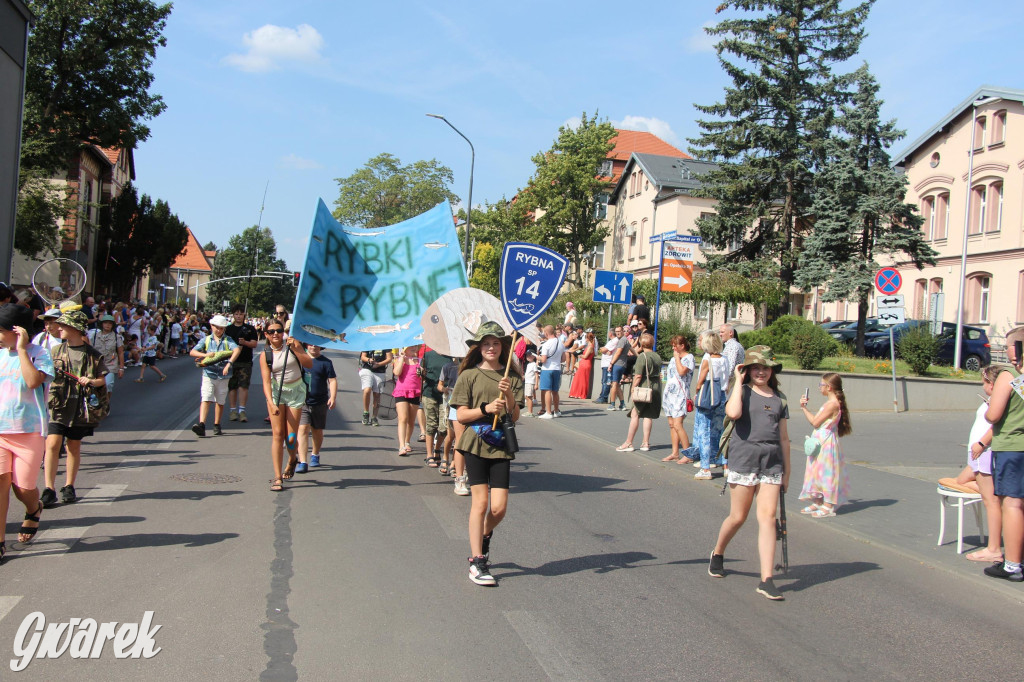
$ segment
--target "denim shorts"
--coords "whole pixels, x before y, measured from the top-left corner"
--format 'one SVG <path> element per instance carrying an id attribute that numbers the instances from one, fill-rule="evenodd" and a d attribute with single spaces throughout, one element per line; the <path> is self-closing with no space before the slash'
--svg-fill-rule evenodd
<path id="1" fill-rule="evenodd" d="M 1016 451 L 1002 451 L 998 452 L 992 451 L 992 470 L 994 478 L 994 489 L 995 495 L 1020 499 L 1024 499 L 1024 452 Z"/>
<path id="2" fill-rule="evenodd" d="M 540 374 L 539 390 L 544 391 L 559 391 L 561 382 L 561 374 L 560 370 L 542 370 Z"/>
<path id="3" fill-rule="evenodd" d="M 613 365 L 611 368 L 611 375 L 610 382 L 620 382 L 625 373 L 625 365 Z"/>

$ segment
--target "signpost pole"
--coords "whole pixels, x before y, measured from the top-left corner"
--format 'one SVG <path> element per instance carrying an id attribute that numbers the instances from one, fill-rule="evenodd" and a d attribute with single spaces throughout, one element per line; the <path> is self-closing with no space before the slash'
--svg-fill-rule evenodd
<path id="1" fill-rule="evenodd" d="M 656 288 L 656 301 L 654 319 L 654 343 L 652 350 L 657 350 L 657 340 L 658 324 L 660 312 L 660 300 L 664 260 L 664 246 L 665 244 L 664 240 L 660 242 L 661 252 L 659 263 L 659 270 Z"/>
<path id="2" fill-rule="evenodd" d="M 893 390 L 893 400 L 894 414 L 898 414 L 897 383 L 895 365 L 895 350 L 893 326 L 889 326 L 891 361 L 892 382 Z"/>
<path id="3" fill-rule="evenodd" d="M 613 304 L 609 302 L 608 307 L 608 321 L 607 326 L 609 330 L 611 328 L 612 312 L 612 308 Z"/>

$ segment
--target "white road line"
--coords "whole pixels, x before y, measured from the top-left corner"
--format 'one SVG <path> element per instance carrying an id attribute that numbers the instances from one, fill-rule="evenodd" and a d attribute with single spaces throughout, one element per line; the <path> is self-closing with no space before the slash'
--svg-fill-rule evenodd
<path id="1" fill-rule="evenodd" d="M 2 621 L 11 610 L 19 603 L 23 596 L 0 596 L 0 621 Z"/>
<path id="2" fill-rule="evenodd" d="M 154 445 L 146 446 L 152 449 L 161 450 L 167 450 L 176 439 L 180 432 L 189 426 L 193 422 L 195 418 L 191 411 L 176 425 L 169 430 L 159 429 L 152 430 L 143 436 L 140 440 L 142 442 L 157 441 Z"/>
<path id="3" fill-rule="evenodd" d="M 113 470 L 113 473 L 129 470 L 141 468 L 147 465 L 152 460 L 148 459 L 125 459 L 120 463 L 118 467 Z"/>
<path id="4" fill-rule="evenodd" d="M 421 500 L 437 521 L 449 539 L 459 541 L 466 541 L 468 537 L 468 512 L 465 505 L 452 504 L 453 501 L 435 496 L 422 495 Z"/>
<path id="5" fill-rule="evenodd" d="M 58 555 L 66 553 L 84 534 L 89 527 L 83 526 L 63 527 L 47 529 L 39 531 L 34 542 L 26 548 L 19 552 L 19 557 Z"/>
<path id="6" fill-rule="evenodd" d="M 96 484 L 83 498 L 78 501 L 77 505 L 104 506 L 108 506 L 121 494 L 128 488 L 127 484 L 117 484 L 104 483 Z"/>
<path id="7" fill-rule="evenodd" d="M 507 611 L 502 613 L 551 680 L 583 680 L 590 681 L 602 679 L 597 671 L 580 657 L 573 655 L 562 638 L 556 636 L 556 629 L 548 626 L 533 613 L 526 611 Z"/>

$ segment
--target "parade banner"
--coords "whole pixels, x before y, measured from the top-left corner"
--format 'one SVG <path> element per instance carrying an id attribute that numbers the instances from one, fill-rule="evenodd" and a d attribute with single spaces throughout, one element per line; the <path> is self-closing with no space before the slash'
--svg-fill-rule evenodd
<path id="1" fill-rule="evenodd" d="M 568 260 L 560 254 L 543 246 L 524 242 L 507 242 L 504 247 L 500 263 L 499 283 L 503 309 L 514 330 L 520 330 L 534 323 L 550 306 L 560 291 L 568 270 Z"/>
<path id="2" fill-rule="evenodd" d="M 422 343 L 423 330 L 420 320 L 427 308 L 449 290 L 467 286 L 465 270 L 449 203 L 444 202 L 427 212 L 398 224 L 370 229 L 343 226 L 335 220 L 322 200 L 318 200 L 306 257 L 296 298 L 290 334 L 301 341 L 334 349 L 354 351 L 398 348 Z"/>

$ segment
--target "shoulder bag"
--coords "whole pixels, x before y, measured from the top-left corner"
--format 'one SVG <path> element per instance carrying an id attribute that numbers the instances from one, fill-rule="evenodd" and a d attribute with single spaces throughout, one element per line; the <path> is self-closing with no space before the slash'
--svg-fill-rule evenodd
<path id="1" fill-rule="evenodd" d="M 719 406 L 724 400 L 724 393 L 721 388 L 715 380 L 712 359 L 706 355 L 702 360 L 702 364 L 706 360 L 708 364 L 708 371 L 704 382 L 698 392 L 696 403 L 696 408 L 707 409 L 713 409 Z"/>
<path id="2" fill-rule="evenodd" d="M 653 388 L 649 386 L 640 386 L 633 388 L 631 395 L 633 403 L 641 403 L 648 404 L 653 401 Z M 645 382 L 650 383 L 648 359 L 645 352 L 644 363 Z"/>

